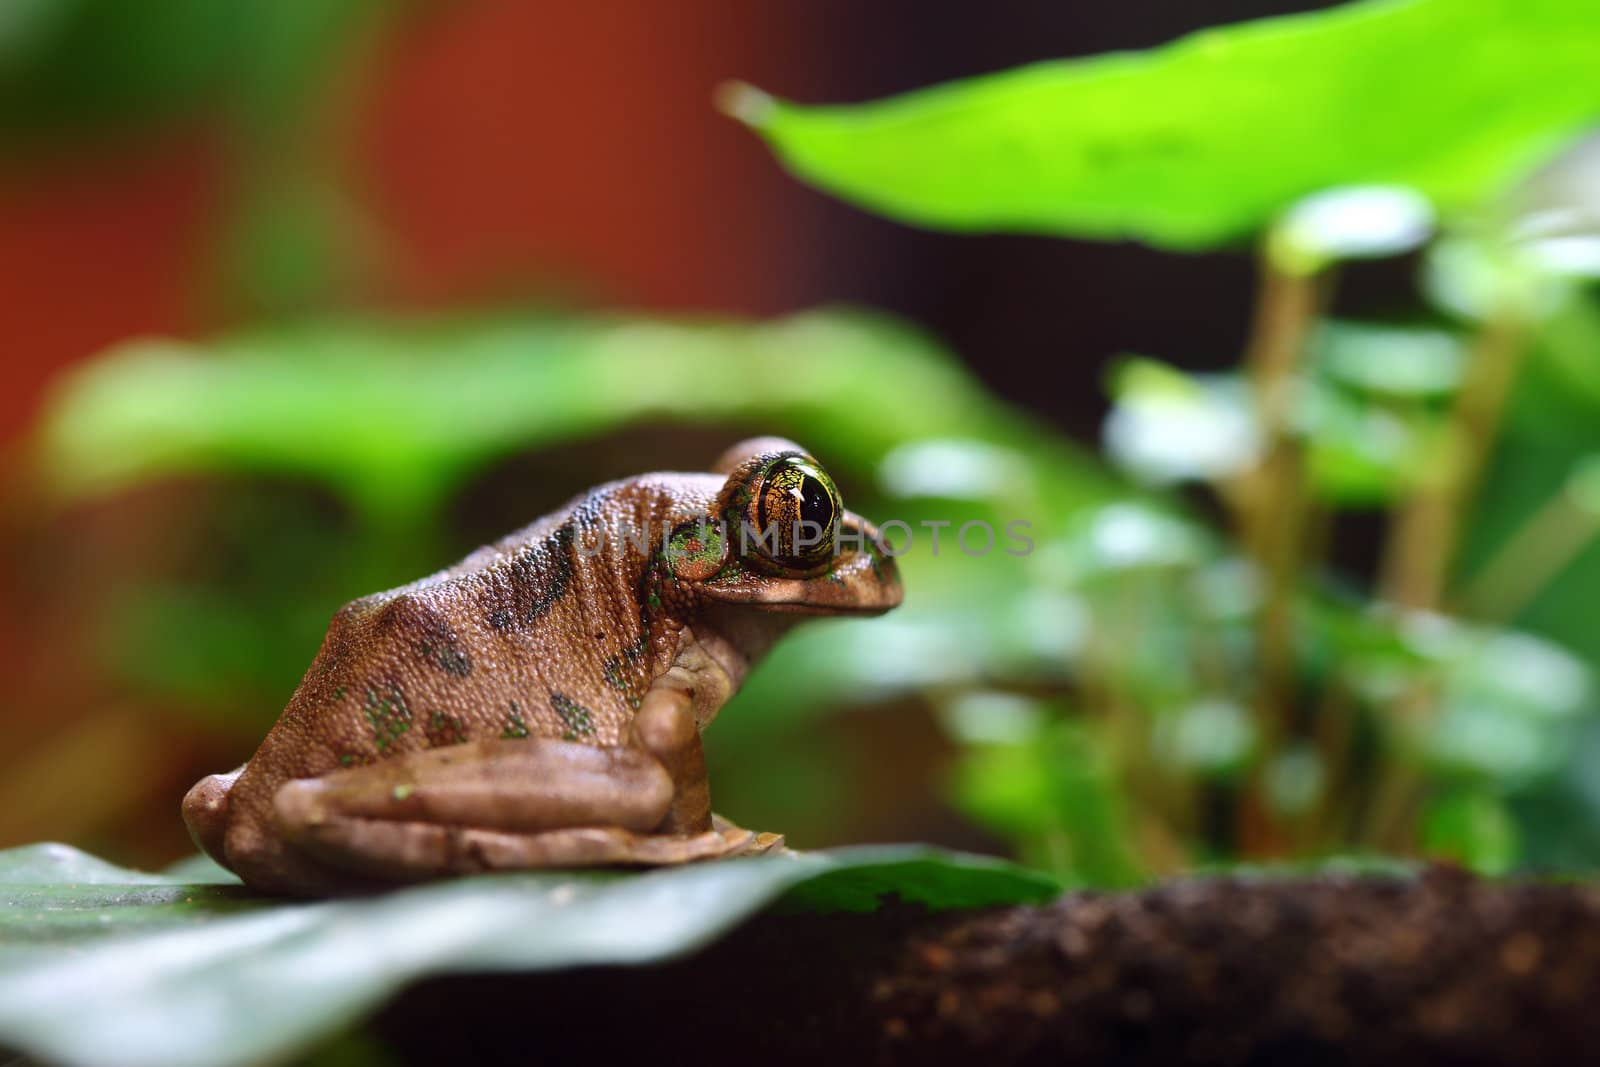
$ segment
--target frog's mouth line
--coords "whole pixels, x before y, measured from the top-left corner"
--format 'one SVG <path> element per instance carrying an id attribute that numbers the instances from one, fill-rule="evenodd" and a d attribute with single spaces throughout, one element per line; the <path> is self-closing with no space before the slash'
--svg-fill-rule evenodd
<path id="1" fill-rule="evenodd" d="M 839 553 L 825 573 L 803 577 L 782 577 L 737 569 L 701 584 L 702 593 L 719 602 L 752 606 L 771 613 L 822 616 L 873 616 L 892 610 L 903 602 L 903 589 L 893 557 L 876 526 L 848 511 L 842 518 L 852 541 L 872 546 Z"/>
<path id="2" fill-rule="evenodd" d="M 852 606 L 848 607 L 809 601 L 767 601 L 754 598 L 744 603 L 758 603 L 764 609 L 773 613 L 824 616 L 858 616 L 867 617 L 884 614 L 900 604 L 898 597 L 893 603 L 870 606 Z"/>
<path id="3" fill-rule="evenodd" d="M 723 585 L 709 583 L 702 587 L 704 593 L 721 602 L 754 606 L 770 612 L 838 616 L 849 615 L 870 616 L 885 613 L 903 602 L 903 589 L 896 575 L 887 580 L 871 579 L 869 586 L 857 581 L 837 582 L 827 577 L 804 579 L 763 579 L 760 583 Z"/>

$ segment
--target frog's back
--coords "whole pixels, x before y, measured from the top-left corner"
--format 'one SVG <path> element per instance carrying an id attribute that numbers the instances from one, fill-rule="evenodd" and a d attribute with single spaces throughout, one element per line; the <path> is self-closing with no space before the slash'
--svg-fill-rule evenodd
<path id="1" fill-rule="evenodd" d="M 593 744 L 617 744 L 625 738 L 632 712 L 662 664 L 640 601 L 648 554 L 606 540 L 606 551 L 593 551 L 599 533 L 658 526 L 683 508 L 681 486 L 670 492 L 644 478 L 599 487 L 544 519 L 472 554 L 458 564 L 414 583 L 353 601 L 337 611 L 315 660 L 233 791 L 234 819 L 247 810 L 264 820 L 278 785 L 292 778 L 310 777 L 412 751 L 493 738 L 555 737 Z M 690 495 L 704 507 L 715 487 L 695 484 Z"/>

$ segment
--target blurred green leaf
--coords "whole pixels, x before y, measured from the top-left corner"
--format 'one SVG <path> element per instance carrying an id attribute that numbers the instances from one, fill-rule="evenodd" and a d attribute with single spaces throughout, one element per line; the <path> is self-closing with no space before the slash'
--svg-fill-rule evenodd
<path id="1" fill-rule="evenodd" d="M 988 744 L 1019 745 L 1029 743 L 1041 732 L 1047 721 L 1046 709 L 1035 700 L 1017 694 L 995 691 L 976 690 L 958 694 L 940 708 L 941 721 L 951 737 L 965 744 Z"/>
<path id="2" fill-rule="evenodd" d="M 1520 850 L 1517 825 L 1503 802 L 1496 795 L 1480 790 L 1455 790 L 1433 799 L 1422 816 L 1421 835 L 1424 849 L 1429 855 L 1451 859 L 1476 872 L 1488 876 L 1507 874 L 1515 865 Z"/>
<path id="3" fill-rule="evenodd" d="M 1368 506 L 1394 500 L 1436 464 L 1441 414 L 1427 407 L 1387 402 L 1412 400 L 1452 388 L 1462 357 L 1457 342 L 1442 332 L 1341 323 L 1321 328 L 1313 343 L 1312 372 L 1298 382 L 1292 429 L 1304 443 L 1311 485 L 1321 499 L 1343 505 Z M 1114 406 L 1102 430 L 1106 451 L 1118 465 L 1143 482 L 1159 487 L 1191 480 L 1221 482 L 1250 470 L 1261 461 L 1262 438 L 1250 385 L 1237 374 L 1192 375 L 1152 359 L 1132 359 L 1120 365 L 1113 381 Z"/>
<path id="4" fill-rule="evenodd" d="M 1234 376 L 1191 375 L 1156 360 L 1137 358 L 1121 362 L 1112 377 L 1111 390 L 1115 404 L 1103 427 L 1103 443 L 1111 458 L 1130 474 L 1151 485 L 1167 485 L 1190 480 L 1217 481 L 1247 470 L 1259 461 L 1263 439 L 1246 383 Z"/>
<path id="5" fill-rule="evenodd" d="M 0 144 L 14 149 L 83 132 L 209 114 L 231 119 L 254 135 L 295 120 L 324 87 L 332 59 L 389 4 L 388 0 L 280 0 L 263 4 L 229 4 L 203 0 L 9 0 L 0 7 Z"/>
<path id="6" fill-rule="evenodd" d="M 1555 771 L 1561 764 L 1578 723 L 1595 712 L 1593 673 L 1587 664 L 1556 644 L 1527 634 L 1473 626 L 1438 616 L 1411 616 L 1400 619 L 1398 628 L 1411 658 L 1406 661 L 1376 658 L 1353 672 L 1370 697 L 1379 702 L 1394 700 L 1420 684 L 1435 696 L 1437 711 L 1418 722 L 1419 735 L 1398 738 L 1403 745 L 1419 748 L 1434 774 L 1445 780 L 1494 783 L 1498 789 L 1524 788 Z"/>
<path id="7" fill-rule="evenodd" d="M 1129 500 L 1112 502 L 1073 517 L 1066 536 L 1058 544 L 1067 582 L 1084 583 L 1133 572 L 1192 567 L 1209 558 L 1216 551 L 1210 531 L 1192 521 L 1142 502 Z"/>
<path id="8" fill-rule="evenodd" d="M 697 950 L 782 897 L 791 910 L 867 910 L 888 893 L 935 909 L 1044 901 L 1059 891 L 1050 878 L 1003 862 L 915 847 L 882 847 L 700 865 L 640 874 L 557 872 L 474 877 L 357 899 L 311 903 L 255 899 L 237 885 L 185 885 L 164 877 L 116 868 L 64 846 L 33 846 L 0 853 L 0 1044 L 58 1063 L 127 1067 L 222 1067 L 281 1059 L 359 1018 L 397 990 L 423 976 L 453 972 L 528 971 L 603 964 L 643 965 Z"/>
<path id="9" fill-rule="evenodd" d="M 1281 816 L 1290 818 L 1305 815 L 1321 797 L 1326 783 L 1326 774 L 1321 757 L 1312 746 L 1304 744 L 1296 744 L 1277 754 L 1265 768 L 1264 794 L 1272 811 Z"/>
<path id="10" fill-rule="evenodd" d="M 1015 742 L 973 744 L 965 750 L 950 784 L 957 805 L 976 821 L 1019 842 L 1025 861 L 1051 871 L 1069 884 L 1116 887 L 1138 884 L 1144 876 L 1131 847 L 1132 833 L 1114 764 L 1102 741 L 1081 724 L 1056 718 L 1049 726 Z"/>
<path id="11" fill-rule="evenodd" d="M 960 230 L 1014 230 L 1100 238 L 1133 237 L 1178 250 L 1210 247 L 1260 231 L 1303 196 L 1336 186 L 1379 183 L 1412 187 L 1447 212 L 1474 205 L 1508 185 L 1600 115 L 1600 28 L 1589 0 L 1371 0 L 1322 12 L 1206 30 L 1153 51 L 1042 63 L 856 106 L 802 107 L 742 87 L 726 96 L 725 107 L 760 132 L 792 173 L 844 198 L 906 222 Z"/>
<path id="12" fill-rule="evenodd" d="M 1303 384 L 1296 428 L 1305 445 L 1307 470 L 1312 487 L 1322 500 L 1353 507 L 1378 505 L 1401 497 L 1438 465 L 1439 415 L 1421 410 L 1392 408 L 1310 379 Z"/>
<path id="13" fill-rule="evenodd" d="M 1411 189 L 1397 186 L 1342 186 L 1309 195 L 1291 205 L 1273 232 L 1269 251 L 1276 266 L 1294 273 L 1311 273 L 1339 260 L 1381 258 L 1400 254 L 1422 246 L 1433 233 L 1434 215 L 1428 200 Z"/>
<path id="14" fill-rule="evenodd" d="M 1198 700 L 1159 717 L 1155 726 L 1153 747 L 1158 758 L 1177 771 L 1205 778 L 1229 779 L 1244 769 L 1253 755 L 1257 742 L 1257 730 L 1246 708 L 1235 700 L 1220 697 Z"/>
<path id="15" fill-rule="evenodd" d="M 1101 496 L 1112 483 L 1066 445 L 1040 438 L 1025 421 L 995 401 L 929 340 L 885 318 L 838 312 L 811 312 L 764 324 L 709 320 L 522 318 L 387 323 L 337 322 L 254 332 L 203 345 L 142 341 L 117 350 L 71 374 L 45 412 L 39 454 L 49 481 L 71 497 L 159 477 L 208 471 L 264 472 L 314 478 L 378 515 L 415 514 L 436 508 L 444 494 L 491 459 L 652 419 L 739 424 L 794 435 L 832 464 L 870 468 L 894 447 L 920 438 L 962 436 L 1011 449 L 1027 460 L 1028 493 L 1050 515 Z"/>
<path id="16" fill-rule="evenodd" d="M 1467 356 L 1461 338 L 1442 329 L 1341 320 L 1326 320 L 1318 326 L 1311 345 L 1310 358 L 1319 371 L 1333 382 L 1374 395 L 1399 399 L 1425 399 L 1451 394 L 1460 384 Z"/>

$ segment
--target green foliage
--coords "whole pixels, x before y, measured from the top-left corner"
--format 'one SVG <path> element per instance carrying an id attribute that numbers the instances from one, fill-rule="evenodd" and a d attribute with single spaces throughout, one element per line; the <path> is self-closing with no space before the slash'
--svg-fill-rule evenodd
<path id="1" fill-rule="evenodd" d="M 294 119 L 315 96 L 332 56 L 385 5 L 381 0 L 281 0 L 268 4 L 220 4 L 205 0 L 143 0 L 135 5 L 112 0 L 16 0 L 0 12 L 0 143 L 16 147 L 81 133 L 215 113 L 259 130 Z"/>
<path id="2" fill-rule="evenodd" d="M 1519 846 L 1517 826 L 1502 800 L 1493 794 L 1478 790 L 1461 790 L 1443 794 L 1434 800 L 1423 816 L 1422 834 L 1425 847 L 1434 855 L 1452 859 L 1466 867 L 1486 875 L 1503 875 L 1515 866 Z"/>
<path id="3" fill-rule="evenodd" d="M 256 898 L 197 862 L 163 876 L 125 870 L 58 844 L 0 851 L 0 1044 L 63 1063 L 219 1067 L 280 1059 L 349 1024 L 399 988 L 427 975 L 655 962 L 697 950 L 764 908 L 779 902 L 788 910 L 869 910 L 888 894 L 933 909 L 1044 901 L 1059 892 L 1052 880 L 997 861 L 915 847 L 868 848 L 693 866 L 641 874 L 566 872 L 479 876 L 359 899 L 306 903 Z"/>
<path id="4" fill-rule="evenodd" d="M 1262 232 L 1299 198 L 1333 186 L 1375 183 L 1409 185 L 1450 213 L 1480 205 L 1600 114 L 1600 29 L 1588 0 L 1370 0 L 1323 12 L 1207 30 L 1153 51 L 1047 62 L 854 106 L 803 108 L 744 88 L 728 96 L 727 107 L 762 134 L 785 165 L 804 180 L 885 215 L 923 226 L 964 230 L 1009 230 L 1099 238 L 1133 237 L 1174 250 L 1207 248 Z"/>
<path id="5" fill-rule="evenodd" d="M 1062 445 L 1042 442 L 973 385 L 971 378 L 926 339 L 887 319 L 855 313 L 812 312 L 764 324 L 631 318 L 511 317 L 500 320 L 326 323 L 250 333 L 203 345 L 142 341 L 107 355 L 68 379 L 44 421 L 41 458 L 51 482 L 70 497 L 145 480 L 213 470 L 314 478 L 377 517 L 426 515 L 464 478 L 512 452 L 592 436 L 642 420 L 745 423 L 795 434 L 831 463 L 869 467 L 896 445 L 933 436 L 975 439 L 1015 450 L 1031 461 L 1029 489 L 1052 508 L 1069 507 L 1102 491 L 1109 481 Z"/>
<path id="6" fill-rule="evenodd" d="M 995 705 L 975 694 L 951 709 L 958 732 L 966 729 L 968 746 L 951 784 L 956 802 L 980 823 L 1020 843 L 1024 860 L 1034 866 L 1058 873 L 1072 883 L 1108 887 L 1123 887 L 1139 883 L 1146 874 L 1132 849 L 1132 825 L 1116 778 L 1117 768 L 1101 737 L 1081 724 L 1062 720 L 1041 709 L 1029 709 L 1032 722 L 1004 738 L 993 738 L 994 723 L 972 723 L 973 717 L 994 715 Z"/>
<path id="7" fill-rule="evenodd" d="M 1232 529 L 1224 544 L 1180 515 L 1116 502 L 1071 519 L 1028 578 L 1080 612 L 1081 624 L 1060 650 L 1074 711 L 1033 709 L 1028 730 L 1002 740 L 966 729 L 960 693 L 948 721 L 970 747 L 955 793 L 969 811 L 1065 876 L 1117 881 L 1124 866 L 1082 860 L 1097 850 L 1064 842 L 1062 812 L 1084 810 L 1078 831 L 1125 840 L 1136 823 L 1145 867 L 1162 867 L 1149 826 L 1175 833 L 1181 852 L 1419 846 L 1497 872 L 1517 859 L 1516 804 L 1558 784 L 1594 705 L 1592 585 L 1552 582 L 1570 564 L 1592 567 L 1600 517 L 1593 500 L 1595 312 L 1582 287 L 1600 273 L 1593 180 L 1600 152 L 1579 153 L 1526 180 L 1599 115 L 1600 26 L 1579 0 L 1372 0 L 1324 12 L 1208 30 L 1151 52 L 1045 63 L 850 107 L 798 107 L 741 86 L 724 99 L 799 177 L 894 218 L 934 227 L 1134 238 L 1188 250 L 1257 237 L 1265 281 L 1257 331 L 1239 373 L 1194 376 L 1149 358 L 1126 359 L 1114 374 L 1105 450 L 1129 475 L 1157 490 L 1192 484 L 1213 490 Z M 1392 322 L 1331 321 L 1322 315 L 1335 264 L 1412 252 L 1424 251 L 1423 287 L 1434 309 Z M 1392 515 L 1378 574 L 1358 596 L 1319 559 L 1338 514 L 1380 509 Z M 1511 491 L 1519 518 L 1470 523 L 1472 496 L 1484 485 L 1488 501 Z M 1588 662 L 1507 623 L 1532 601 L 1534 629 L 1590 652 Z M 1095 780 L 1094 767 L 1113 768 L 1088 800 L 1065 803 L 1065 783 Z M 1539 439 L 1534 478 L 1502 475 Z M 1195 821 L 1200 804 L 1229 813 L 1233 829 Z M 1132 796 L 1131 816 L 1107 818 L 1120 791 Z M 1565 599 L 1571 617 L 1554 626 L 1540 617 Z M 1492 452 L 1503 420 L 1511 444 Z"/>

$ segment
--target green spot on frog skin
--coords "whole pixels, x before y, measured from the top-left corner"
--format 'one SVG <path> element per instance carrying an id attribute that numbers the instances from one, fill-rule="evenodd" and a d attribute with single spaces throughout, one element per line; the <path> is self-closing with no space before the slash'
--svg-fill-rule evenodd
<path id="1" fill-rule="evenodd" d="M 511 701 L 506 727 L 501 732 L 501 739 L 524 739 L 529 737 L 529 732 L 515 701 Z"/>
<path id="2" fill-rule="evenodd" d="M 669 542 L 668 558 L 684 560 L 695 563 L 714 564 L 721 561 L 724 549 L 723 531 L 719 524 L 704 522 L 687 524 L 674 533 Z"/>
<path id="3" fill-rule="evenodd" d="M 563 694 L 552 691 L 549 695 L 551 707 L 563 721 L 567 728 L 562 736 L 562 740 L 575 741 L 580 737 L 594 736 L 595 728 L 592 712 Z"/>
<path id="4" fill-rule="evenodd" d="M 648 632 L 642 631 L 635 643 L 605 661 L 603 677 L 606 683 L 613 688 L 624 693 L 631 692 L 634 686 L 627 675 L 635 665 L 644 658 L 649 646 Z M 641 678 L 638 684 L 643 684 L 645 680 Z"/>
<path id="5" fill-rule="evenodd" d="M 392 796 L 395 801 L 403 801 L 414 793 L 414 786 L 409 784 L 401 784 L 393 787 Z"/>
<path id="6" fill-rule="evenodd" d="M 373 733 L 375 745 L 380 754 L 410 729 L 412 715 L 399 688 L 393 689 L 389 698 L 380 700 L 375 689 L 368 688 L 364 713 Z"/>
<path id="7" fill-rule="evenodd" d="M 345 693 L 345 688 L 342 685 L 334 690 L 333 697 L 336 700 L 342 700 Z"/>
<path id="8" fill-rule="evenodd" d="M 356 764 L 358 757 L 350 753 L 343 753 L 338 758 L 339 765 L 343 767 L 349 767 Z"/>

